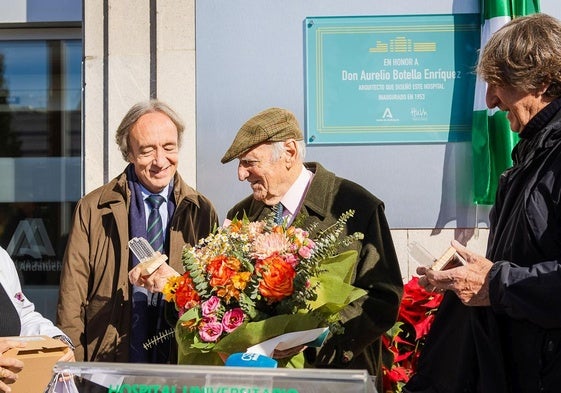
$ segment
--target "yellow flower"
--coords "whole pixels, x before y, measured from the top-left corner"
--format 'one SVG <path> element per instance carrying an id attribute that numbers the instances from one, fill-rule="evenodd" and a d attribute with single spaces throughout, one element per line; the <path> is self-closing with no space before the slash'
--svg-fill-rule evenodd
<path id="1" fill-rule="evenodd" d="M 174 302 L 175 300 L 175 294 L 179 285 L 180 281 L 182 277 L 181 276 L 177 276 L 168 279 L 162 291 L 165 300 L 169 302 Z"/>
<path id="2" fill-rule="evenodd" d="M 239 272 L 239 273 L 233 276 L 232 279 L 233 286 L 237 289 L 243 291 L 246 287 L 251 277 L 251 272 Z"/>

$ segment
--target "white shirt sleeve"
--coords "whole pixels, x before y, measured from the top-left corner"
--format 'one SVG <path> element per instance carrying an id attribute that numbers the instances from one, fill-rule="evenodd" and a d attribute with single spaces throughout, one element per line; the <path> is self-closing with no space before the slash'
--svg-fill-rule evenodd
<path id="1" fill-rule="evenodd" d="M 7 252 L 2 248 L 0 248 L 0 283 L 4 288 L 11 300 L 20 317 L 21 325 L 20 336 L 41 335 L 45 335 L 51 337 L 64 334 L 61 330 L 56 327 L 50 320 L 42 316 L 39 312 L 35 311 L 35 305 L 23 294 L 18 274 L 13 261 Z"/>

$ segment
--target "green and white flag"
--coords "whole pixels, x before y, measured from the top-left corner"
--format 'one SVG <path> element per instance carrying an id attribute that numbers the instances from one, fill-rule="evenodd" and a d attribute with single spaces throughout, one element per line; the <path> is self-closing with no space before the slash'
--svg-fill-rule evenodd
<path id="1" fill-rule="evenodd" d="M 472 140 L 474 183 L 474 204 L 493 204 L 495 200 L 495 195 L 500 174 L 507 168 L 512 166 L 511 152 L 518 139 L 518 135 L 510 130 L 510 126 L 506 116 L 506 112 L 495 109 L 487 109 L 485 101 L 486 83 L 477 77 L 475 89 L 474 108 L 472 127 Z M 481 0 L 482 25 L 481 30 L 481 48 L 483 48 L 492 34 L 514 17 L 526 15 L 539 12 L 539 0 Z"/>

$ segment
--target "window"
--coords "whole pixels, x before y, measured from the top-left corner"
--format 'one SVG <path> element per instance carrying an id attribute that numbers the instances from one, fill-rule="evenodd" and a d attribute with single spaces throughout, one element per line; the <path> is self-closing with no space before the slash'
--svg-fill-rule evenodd
<path id="1" fill-rule="evenodd" d="M 72 213 L 81 191 L 81 76 L 82 45 L 79 29 L 22 29 L 18 30 L 0 30 L 0 141 L 0 170 L 1 176 L 0 199 L 0 245 L 7 250 L 16 264 L 26 293 L 30 296 L 34 290 L 44 294 L 48 292 L 56 297 L 62 260 Z M 53 317 L 54 305 L 50 304 L 46 316 Z M 42 304 L 36 304 L 41 312 Z"/>

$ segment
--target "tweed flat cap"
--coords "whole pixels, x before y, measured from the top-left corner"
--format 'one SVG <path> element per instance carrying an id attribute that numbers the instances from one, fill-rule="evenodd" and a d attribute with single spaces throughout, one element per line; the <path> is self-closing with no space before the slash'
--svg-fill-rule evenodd
<path id="1" fill-rule="evenodd" d="M 250 119 L 240 128 L 231 145 L 220 161 L 224 164 L 229 162 L 243 154 L 252 148 L 264 142 L 276 142 L 283 141 L 288 139 L 303 140 L 303 136 L 298 122 L 293 113 L 285 109 L 279 108 L 269 108 L 259 113 Z"/>

